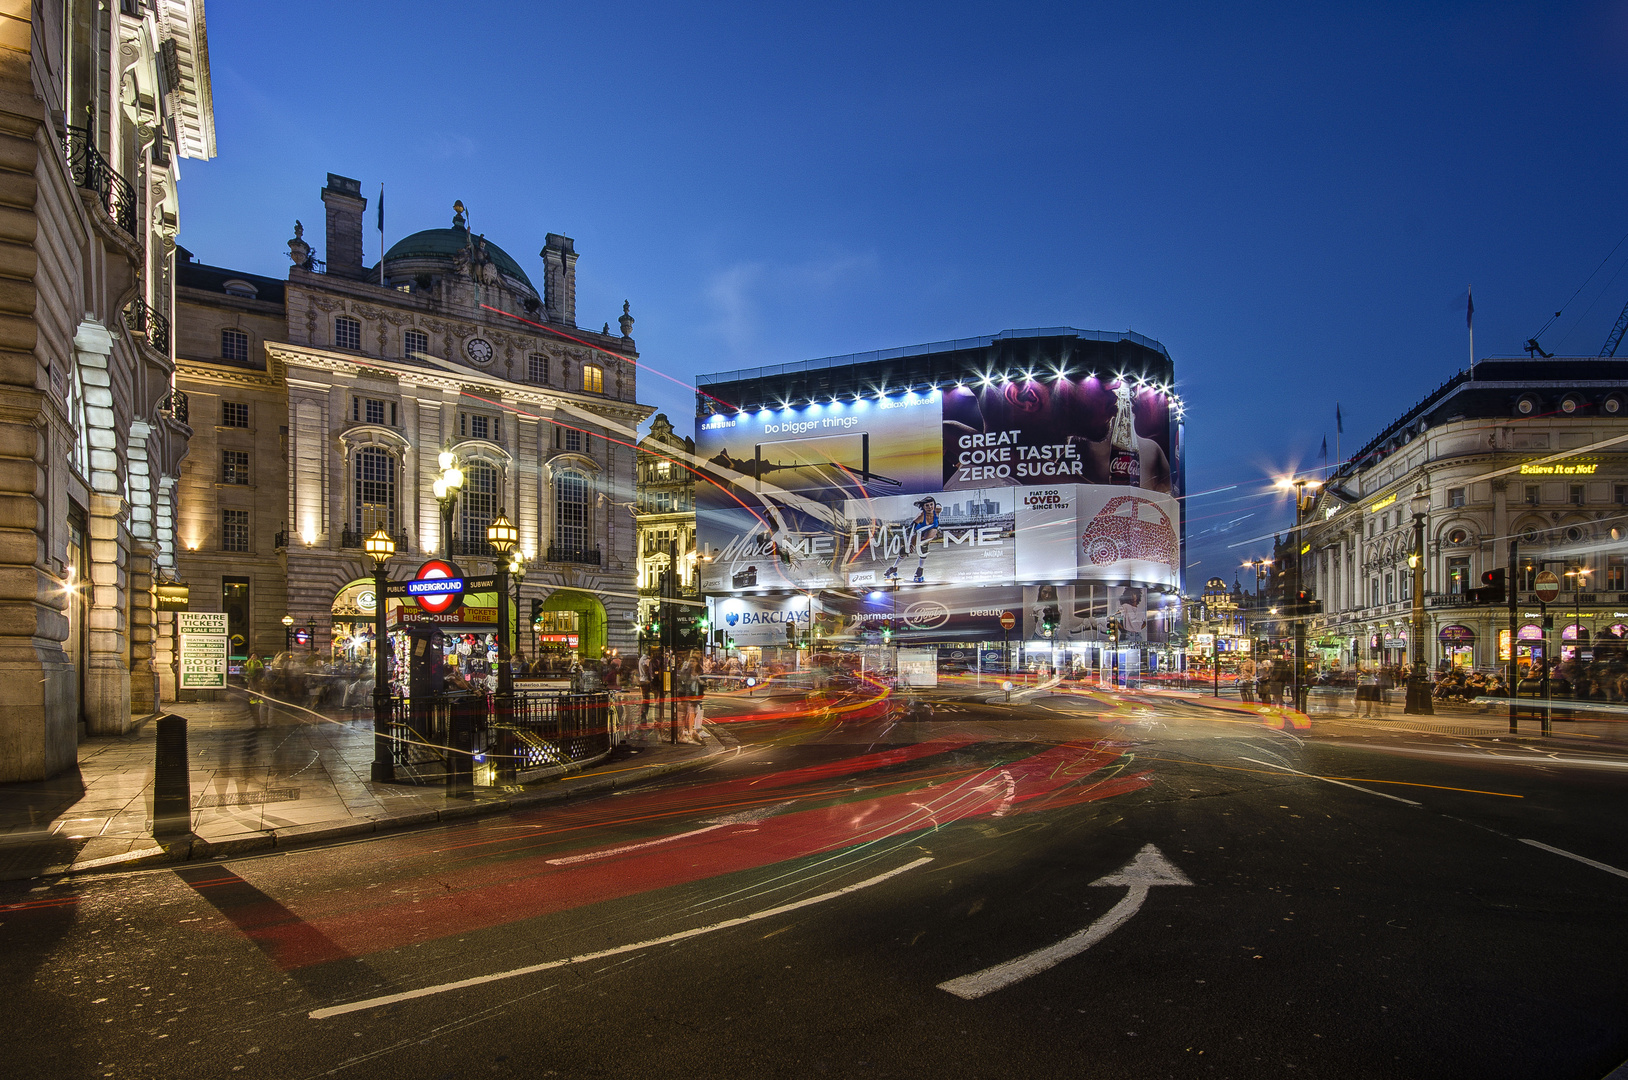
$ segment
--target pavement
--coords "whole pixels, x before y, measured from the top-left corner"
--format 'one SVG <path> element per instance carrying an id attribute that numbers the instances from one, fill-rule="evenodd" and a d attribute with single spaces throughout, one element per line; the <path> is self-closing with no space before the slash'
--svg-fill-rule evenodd
<path id="1" fill-rule="evenodd" d="M 702 744 L 671 745 L 647 730 L 603 759 L 543 780 L 505 786 L 480 786 L 455 796 L 441 782 L 376 784 L 369 779 L 374 750 L 371 719 L 324 715 L 297 708 L 274 708 L 257 721 L 242 690 L 232 689 L 225 701 L 182 703 L 169 711 L 187 718 L 192 834 L 154 838 L 151 821 L 157 725 L 147 717 L 127 735 L 89 738 L 80 743 L 78 767 L 50 780 L 0 785 L 0 880 L 15 880 L 108 867 L 125 868 L 241 855 L 513 810 L 531 805 L 624 787 L 704 763 L 736 744 L 707 725 Z"/>

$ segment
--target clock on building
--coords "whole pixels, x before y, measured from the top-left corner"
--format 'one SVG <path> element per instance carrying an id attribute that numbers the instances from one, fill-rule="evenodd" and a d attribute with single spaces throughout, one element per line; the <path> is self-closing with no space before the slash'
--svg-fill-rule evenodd
<path id="1" fill-rule="evenodd" d="M 484 366 L 492 360 L 494 353 L 491 343 L 483 338 L 477 337 L 469 340 L 466 346 L 466 354 L 473 363 Z"/>

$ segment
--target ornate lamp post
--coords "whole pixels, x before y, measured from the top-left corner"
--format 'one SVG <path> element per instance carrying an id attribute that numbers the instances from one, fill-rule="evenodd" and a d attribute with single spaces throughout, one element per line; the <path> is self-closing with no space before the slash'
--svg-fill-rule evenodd
<path id="1" fill-rule="evenodd" d="M 294 621 L 293 617 L 289 613 L 282 617 L 281 622 L 285 629 L 285 651 L 292 652 L 293 643 L 292 628 Z"/>
<path id="2" fill-rule="evenodd" d="M 507 557 L 517 544 L 519 531 L 506 516 L 506 511 L 500 508 L 498 516 L 492 520 L 487 529 L 487 542 L 498 557 L 495 563 L 498 610 L 498 696 L 506 703 L 512 694 L 512 675 L 509 659 L 512 647 L 509 637 L 508 603 L 509 595 L 508 577 L 510 568 Z"/>
<path id="3" fill-rule="evenodd" d="M 389 704 L 388 665 L 386 656 L 387 628 L 386 619 L 387 611 L 386 594 L 387 584 L 386 565 L 395 551 L 394 539 L 381 527 L 364 540 L 364 550 L 374 565 L 375 605 L 375 684 L 373 698 L 375 745 L 375 755 L 371 769 L 371 779 L 377 783 L 394 782 L 393 756 L 390 741 L 388 708 Z"/>
<path id="4" fill-rule="evenodd" d="M 515 617 L 517 624 L 522 610 L 522 602 L 521 593 L 527 568 L 527 562 L 518 548 L 512 552 L 507 571 L 514 581 L 514 589 Z M 516 651 L 524 658 L 523 649 L 517 641 L 514 645 Z"/>
<path id="5" fill-rule="evenodd" d="M 1411 636 L 1410 650 L 1412 657 L 1404 712 L 1408 714 L 1434 714 L 1427 663 L 1425 659 L 1425 523 L 1430 507 L 1430 495 L 1421 483 L 1410 500 L 1409 506 L 1414 526 L 1414 551 L 1409 556 L 1408 561 L 1413 573 Z"/>
<path id="6" fill-rule="evenodd" d="M 449 559 L 455 556 L 452 538 L 454 513 L 464 480 L 464 475 L 453 452 L 449 450 L 442 450 L 438 457 L 438 464 L 441 470 L 440 476 L 433 482 L 432 489 L 441 511 L 442 529 L 442 554 Z"/>

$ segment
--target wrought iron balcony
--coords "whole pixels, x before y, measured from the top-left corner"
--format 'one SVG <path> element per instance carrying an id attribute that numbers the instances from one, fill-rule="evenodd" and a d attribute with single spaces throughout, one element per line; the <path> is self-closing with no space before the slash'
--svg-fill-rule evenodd
<path id="1" fill-rule="evenodd" d="M 160 313 L 147 304 L 143 298 L 138 295 L 124 312 L 126 325 L 133 333 L 144 335 L 152 348 L 156 351 L 167 355 L 169 350 L 170 330 L 168 320 Z"/>
<path id="2" fill-rule="evenodd" d="M 596 546 L 592 548 L 550 544 L 547 550 L 547 561 L 559 563 L 577 563 L 597 566 L 602 564 L 602 557 L 600 548 Z"/>
<path id="3" fill-rule="evenodd" d="M 99 193 L 104 208 L 115 224 L 132 238 L 137 238 L 137 199 L 134 189 L 102 156 L 96 148 L 90 129 L 70 126 L 65 129 L 64 148 L 73 182 L 79 187 Z"/>
<path id="4" fill-rule="evenodd" d="M 340 548 L 345 549 L 358 549 L 363 548 L 366 537 L 370 535 L 372 531 L 352 530 L 347 523 L 341 530 L 340 539 Z M 395 545 L 395 551 L 398 555 L 407 553 L 411 550 L 410 538 L 406 532 L 392 534 L 392 539 Z"/>
<path id="5" fill-rule="evenodd" d="M 285 530 L 279 530 L 274 537 L 274 548 L 278 550 L 283 550 L 287 548 L 288 544 L 288 532 Z"/>
<path id="6" fill-rule="evenodd" d="M 177 422 L 184 425 L 189 423 L 188 397 L 185 393 L 177 390 L 172 390 L 160 403 L 160 410 L 166 412 Z"/>

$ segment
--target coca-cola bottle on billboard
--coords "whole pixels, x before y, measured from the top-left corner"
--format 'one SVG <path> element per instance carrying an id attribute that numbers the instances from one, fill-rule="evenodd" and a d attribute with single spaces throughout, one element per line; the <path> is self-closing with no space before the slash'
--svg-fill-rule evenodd
<path id="1" fill-rule="evenodd" d="M 1131 388 L 1122 380 L 1115 388 L 1117 402 L 1116 413 L 1110 425 L 1109 436 L 1110 449 L 1109 470 L 1110 484 L 1141 487 L 1141 454 L 1133 416 Z"/>

